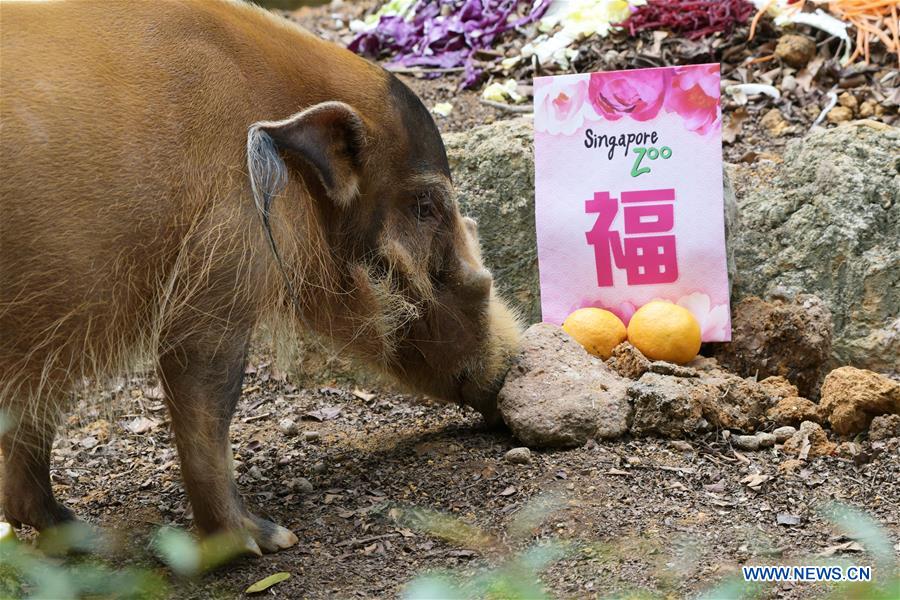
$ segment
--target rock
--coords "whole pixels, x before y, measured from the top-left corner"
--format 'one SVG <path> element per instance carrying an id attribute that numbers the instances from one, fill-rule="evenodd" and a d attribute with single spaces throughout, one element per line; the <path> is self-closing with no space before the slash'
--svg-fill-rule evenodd
<path id="1" fill-rule="evenodd" d="M 541 321 L 539 283 L 535 236 L 533 122 L 529 117 L 520 117 L 478 127 L 462 132 L 447 134 L 443 137 L 462 213 L 477 219 L 479 226 L 479 234 L 486 265 L 494 275 L 499 291 L 519 308 L 526 321 L 532 323 Z M 729 173 L 724 174 L 724 194 L 726 235 L 730 237 L 736 218 L 736 199 L 729 180 Z M 729 280 L 733 280 L 734 270 L 731 243 L 727 248 Z"/>
<path id="2" fill-rule="evenodd" d="M 793 396 L 781 399 L 771 408 L 767 412 L 767 419 L 776 425 L 798 425 L 804 421 L 812 421 L 820 424 L 822 420 L 818 405 L 805 398 Z"/>
<path id="3" fill-rule="evenodd" d="M 684 435 L 707 431 L 711 427 L 736 430 L 751 433 L 763 424 L 765 415 L 773 399 L 759 383 L 718 369 L 694 370 L 688 378 L 649 371 L 629 387 L 628 394 L 634 405 L 632 432 L 636 435 L 659 435 L 667 437 L 680 437 Z"/>
<path id="4" fill-rule="evenodd" d="M 734 278 L 734 297 L 736 301 L 753 295 L 763 297 L 780 290 L 789 294 L 812 293 L 821 299 L 834 317 L 833 351 L 840 364 L 850 364 L 882 372 L 900 372 L 900 293 L 900 243 L 900 130 L 870 121 L 858 121 L 841 128 L 819 129 L 787 145 L 783 163 L 727 166 L 737 195 L 739 219 L 729 240 L 737 265 Z M 801 396 L 816 398 L 791 378 L 801 389 Z"/>
<path id="5" fill-rule="evenodd" d="M 796 69 L 801 69 L 815 56 L 816 50 L 816 46 L 814 40 L 806 36 L 791 34 L 783 34 L 778 41 L 775 50 L 775 54 L 788 65 Z"/>
<path id="6" fill-rule="evenodd" d="M 628 395 L 634 406 L 632 433 L 636 435 L 659 435 L 673 438 L 709 430 L 710 424 L 703 416 L 703 408 L 719 392 L 716 388 L 693 378 L 676 378 L 648 372 L 628 388 Z"/>
<path id="7" fill-rule="evenodd" d="M 753 451 L 774 446 L 776 438 L 773 434 L 764 432 L 758 432 L 753 435 L 734 435 L 729 438 L 734 446 L 742 450 Z"/>
<path id="8" fill-rule="evenodd" d="M 530 447 L 569 447 L 583 445 L 590 437 L 615 438 L 627 432 L 631 416 L 631 410 L 626 394 L 628 383 L 599 359 L 589 354 L 573 339 L 557 326 L 545 323 L 538 323 L 530 327 L 523 336 L 522 348 L 507 376 L 499 395 L 499 406 L 502 417 L 517 438 Z"/>
<path id="9" fill-rule="evenodd" d="M 759 382 L 770 396 L 780 399 L 799 396 L 799 389 L 782 376 L 770 376 Z"/>
<path id="10" fill-rule="evenodd" d="M 532 120 L 523 117 L 474 128 L 465 132 L 446 134 L 444 140 L 461 211 L 479 222 L 479 235 L 486 266 L 492 271 L 499 291 L 519 308 L 527 322 L 537 322 L 541 319 L 534 216 L 534 165 Z"/>
<path id="11" fill-rule="evenodd" d="M 878 105 L 874 100 L 864 100 L 859 107 L 859 116 L 865 118 L 871 117 L 875 114 L 875 110 Z"/>
<path id="12" fill-rule="evenodd" d="M 837 445 L 836 452 L 837 455 L 842 457 L 851 459 L 859 455 L 861 451 L 859 445 L 853 442 L 842 442 Z"/>
<path id="13" fill-rule="evenodd" d="M 813 103 L 809 103 L 803 107 L 802 112 L 811 120 L 816 120 L 821 113 L 821 109 L 817 104 Z"/>
<path id="14" fill-rule="evenodd" d="M 621 376 L 630 379 L 636 380 L 649 370 L 650 362 L 640 351 L 628 342 L 623 342 L 614 348 L 611 356 L 607 361 L 607 365 Z"/>
<path id="15" fill-rule="evenodd" d="M 720 370 L 705 374 L 699 379 L 715 389 L 715 396 L 706 398 L 704 402 L 703 415 L 713 426 L 724 429 L 731 429 L 749 433 L 755 431 L 764 423 L 766 413 L 772 402 L 772 398 L 759 383 L 751 379 L 745 379 L 730 373 Z"/>
<path id="16" fill-rule="evenodd" d="M 777 298 L 769 302 L 756 297 L 745 298 L 734 307 L 732 319 L 732 342 L 719 345 L 713 353 L 721 365 L 744 376 L 781 376 L 797 384 L 800 395 L 810 397 L 817 391 L 819 382 L 826 372 L 830 358 L 832 325 L 830 312 L 816 296 L 799 295 L 793 301 Z"/>
<path id="17" fill-rule="evenodd" d="M 797 431 L 796 427 L 790 426 L 783 426 L 777 428 L 773 430 L 772 434 L 773 434 L 777 443 L 783 443 L 793 436 Z"/>
<path id="18" fill-rule="evenodd" d="M 841 435 L 852 435 L 866 430 L 874 417 L 886 414 L 900 414 L 900 383 L 868 370 L 845 366 L 834 370 L 826 377 L 821 390 L 820 406 L 835 432 Z"/>
<path id="19" fill-rule="evenodd" d="M 315 442 L 320 439 L 321 435 L 318 431 L 312 430 L 308 430 L 303 432 L 302 437 L 305 442 Z"/>
<path id="20" fill-rule="evenodd" d="M 674 449 L 680 452 L 692 452 L 693 448 L 690 443 L 682 440 L 674 440 L 670 442 L 670 446 Z"/>
<path id="21" fill-rule="evenodd" d="M 853 119 L 853 111 L 845 106 L 836 105 L 827 114 L 826 118 L 829 123 L 836 124 L 847 122 Z"/>
<path id="22" fill-rule="evenodd" d="M 292 490 L 301 493 L 311 493 L 314 489 L 313 485 L 308 479 L 300 477 L 290 480 L 287 485 Z"/>
<path id="23" fill-rule="evenodd" d="M 324 473 L 328 469 L 324 462 L 315 462 L 311 468 L 311 472 L 318 474 Z"/>
<path id="24" fill-rule="evenodd" d="M 730 438 L 733 445 L 740 449 L 750 451 L 754 451 L 759 449 L 759 438 L 754 435 L 734 435 Z"/>
<path id="25" fill-rule="evenodd" d="M 819 424 L 808 421 L 804 421 L 797 432 L 783 444 L 783 451 L 787 454 L 793 454 L 803 459 L 834 454 L 837 445 L 829 441 L 825 432 Z"/>
<path id="26" fill-rule="evenodd" d="M 853 112 L 856 112 L 859 104 L 857 99 L 854 95 L 847 91 L 844 91 L 838 98 L 838 103 L 842 106 L 849 109 Z"/>
<path id="27" fill-rule="evenodd" d="M 799 515 L 795 515 L 787 513 L 778 513 L 776 516 L 776 522 L 778 525 L 791 526 L 798 526 L 801 522 L 801 518 Z"/>
<path id="28" fill-rule="evenodd" d="M 773 447 L 777 440 L 776 436 L 772 433 L 762 432 L 758 432 L 755 436 L 758 440 L 760 448 L 766 448 Z"/>
<path id="29" fill-rule="evenodd" d="M 292 419 L 288 418 L 284 418 L 279 421 L 278 426 L 279 430 L 286 436 L 293 436 L 297 434 L 298 430 L 296 422 Z"/>
<path id="30" fill-rule="evenodd" d="M 531 452 L 529 448 L 525 447 L 519 447 L 509 450 L 505 455 L 505 460 L 510 463 L 515 464 L 527 464 L 531 462 Z"/>
<path id="31" fill-rule="evenodd" d="M 881 441 L 893 438 L 900 437 L 900 415 L 893 414 L 879 416 L 873 419 L 869 427 L 869 431 L 868 436 L 870 441 Z"/>
<path id="32" fill-rule="evenodd" d="M 772 108 L 760 119 L 760 124 L 767 133 L 773 137 L 780 137 L 791 131 L 791 125 L 785 120 L 781 112 L 778 108 Z"/>
<path id="33" fill-rule="evenodd" d="M 699 377 L 699 373 L 694 369 L 687 366 L 683 366 L 663 361 L 655 361 L 650 364 L 648 369 L 650 372 L 677 377 Z"/>

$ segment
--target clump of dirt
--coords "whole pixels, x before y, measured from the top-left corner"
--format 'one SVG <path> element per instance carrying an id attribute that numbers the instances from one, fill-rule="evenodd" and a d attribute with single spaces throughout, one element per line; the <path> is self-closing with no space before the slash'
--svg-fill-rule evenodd
<path id="1" fill-rule="evenodd" d="M 832 323 L 830 311 L 820 299 L 812 295 L 800 295 L 793 299 L 776 298 L 766 301 L 756 297 L 745 298 L 734 306 L 732 312 L 732 342 L 716 345 L 713 355 L 725 367 L 747 377 L 782 376 L 798 387 L 800 397 L 817 398 L 819 386 L 830 365 L 832 338 Z"/>
<path id="2" fill-rule="evenodd" d="M 821 407 L 835 431 L 843 435 L 852 435 L 865 430 L 869 425 L 874 417 L 886 414 L 900 414 L 900 383 L 882 375 L 867 370 L 846 366 L 835 370 L 828 374 L 822 387 Z"/>

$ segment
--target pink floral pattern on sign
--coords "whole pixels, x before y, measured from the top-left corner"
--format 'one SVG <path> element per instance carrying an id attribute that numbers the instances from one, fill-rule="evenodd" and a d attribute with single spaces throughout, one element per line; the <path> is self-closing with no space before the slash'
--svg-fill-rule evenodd
<path id="1" fill-rule="evenodd" d="M 553 112 L 555 127 L 544 129 L 550 133 L 569 135 L 582 124 L 583 119 L 616 121 L 625 117 L 641 122 L 652 120 L 662 111 L 680 115 L 686 129 L 703 136 L 720 129 L 721 121 L 719 65 L 707 65 L 594 73 L 589 76 L 586 99 L 581 92 L 583 81 L 574 82 L 563 79 L 544 81 L 540 84 L 553 89 L 544 94 L 536 90 L 535 104 L 537 113 Z M 585 104 L 584 116 L 580 115 L 565 123 L 566 116 L 575 114 Z M 556 109 L 549 105 L 555 101 L 560 102 Z M 536 122 L 547 123 L 546 119 L 536 118 Z M 579 124 L 573 130 L 574 122 Z"/>
<path id="2" fill-rule="evenodd" d="M 543 130 L 554 135 L 558 134 L 571 135 L 583 125 L 583 111 L 587 97 L 588 85 L 586 81 L 567 82 L 563 80 L 546 80 L 541 84 L 537 85 L 535 91 L 535 112 L 541 116 L 537 119 L 546 125 Z"/>
<path id="3" fill-rule="evenodd" d="M 695 292 L 689 295 L 679 298 L 676 304 L 690 311 L 697 319 L 700 325 L 703 339 L 725 339 L 730 333 L 731 324 L 729 306 L 724 304 L 713 305 L 708 295 L 699 292 Z"/>
<path id="4" fill-rule="evenodd" d="M 655 117 L 663 105 L 669 83 L 669 75 L 665 69 L 648 69 L 644 70 L 593 73 L 590 77 L 589 92 L 590 102 L 599 117 L 609 120 L 617 120 L 626 115 L 637 121 L 646 121 Z"/>
<path id="5" fill-rule="evenodd" d="M 703 136 L 721 125 L 719 70 L 718 65 L 704 65 L 700 67 L 688 68 L 684 67 L 676 68 L 665 102 L 665 107 L 668 112 L 674 112 L 682 117 L 686 128 Z"/>

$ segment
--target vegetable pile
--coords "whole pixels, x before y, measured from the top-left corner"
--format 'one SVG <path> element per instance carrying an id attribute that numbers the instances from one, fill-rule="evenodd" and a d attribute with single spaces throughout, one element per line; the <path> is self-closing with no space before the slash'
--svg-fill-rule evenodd
<path id="1" fill-rule="evenodd" d="M 663 29 L 680 34 L 691 40 L 701 38 L 719 32 L 732 33 L 736 25 L 746 23 L 754 12 L 754 6 L 746 0 L 649 0 L 646 5 L 639 7 L 623 25 L 633 37 L 640 31 Z"/>
<path id="2" fill-rule="evenodd" d="M 388 66 L 437 68 L 438 72 L 463 67 L 465 71 L 463 86 L 469 87 L 477 82 L 480 74 L 472 59 L 476 51 L 489 49 L 497 37 L 505 32 L 536 21 L 546 12 L 551 0 L 522 1 L 517 0 L 418 0 L 407 2 L 401 1 L 388 3 L 374 22 L 355 24 L 355 28 L 360 32 L 348 47 L 354 52 L 375 57 L 390 53 L 395 57 Z"/>
<path id="3" fill-rule="evenodd" d="M 759 10 L 754 18 L 754 25 L 764 13 L 774 15 L 776 22 L 803 22 L 827 30 L 829 29 L 814 21 L 826 22 L 830 20 L 838 25 L 852 25 L 856 30 L 856 48 L 845 62 L 851 62 L 862 55 L 868 64 L 870 57 L 870 46 L 874 43 L 882 43 L 888 51 L 897 55 L 900 65 L 900 22 L 897 17 L 900 13 L 900 0 L 756 0 Z M 806 7 L 813 7 L 817 9 L 814 16 L 803 12 Z M 824 7 L 832 18 L 818 7 Z"/>
<path id="4" fill-rule="evenodd" d="M 582 41 L 591 37 L 603 38 L 615 30 L 624 30 L 633 37 L 645 31 L 665 30 L 688 40 L 696 40 L 718 34 L 729 35 L 749 21 L 751 40 L 762 16 L 771 17 L 776 26 L 805 25 L 820 29 L 839 40 L 844 49 L 843 66 L 860 57 L 869 62 L 871 45 L 877 43 L 900 58 L 900 0 L 390 0 L 363 21 L 356 21 L 350 25 L 356 36 L 349 45 L 351 50 L 375 58 L 391 57 L 387 67 L 394 70 L 410 69 L 421 75 L 434 76 L 449 72 L 463 72 L 462 88 L 472 87 L 480 81 L 481 70 L 493 63 L 505 74 L 517 66 L 534 64 L 570 71 L 583 46 Z M 492 47 L 502 35 L 515 29 L 527 40 L 515 54 L 493 51 Z M 849 30 L 855 31 L 855 49 L 853 43 Z"/>

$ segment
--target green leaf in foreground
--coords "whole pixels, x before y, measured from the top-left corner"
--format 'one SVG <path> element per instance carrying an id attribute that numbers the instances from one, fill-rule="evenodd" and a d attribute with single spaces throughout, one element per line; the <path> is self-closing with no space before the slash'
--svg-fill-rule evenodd
<path id="1" fill-rule="evenodd" d="M 164 527 L 157 533 L 154 545 L 158 553 L 165 563 L 176 573 L 183 576 L 191 576 L 197 574 L 201 567 L 201 557 L 199 547 L 188 534 L 173 527 Z"/>
<path id="2" fill-rule="evenodd" d="M 245 593 L 250 594 L 262 592 L 281 582 L 290 578 L 291 574 L 287 572 L 278 572 L 254 583 L 245 590 Z"/>
<path id="3" fill-rule="evenodd" d="M 451 576 L 445 575 L 432 574 L 418 576 L 406 586 L 400 597 L 404 600 L 465 600 L 468 596 Z"/>

